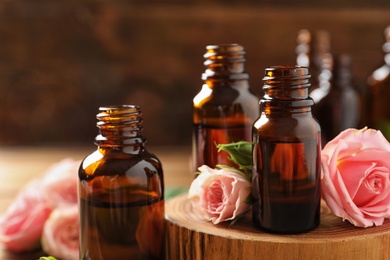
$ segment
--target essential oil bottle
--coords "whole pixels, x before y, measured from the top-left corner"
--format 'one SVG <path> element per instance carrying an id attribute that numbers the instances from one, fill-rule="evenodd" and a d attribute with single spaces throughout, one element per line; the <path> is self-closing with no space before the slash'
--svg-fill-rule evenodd
<path id="1" fill-rule="evenodd" d="M 202 165 L 207 165 L 212 168 L 219 164 L 235 166 L 228 158 L 227 152 L 218 152 L 216 145 L 242 141 L 251 141 L 252 135 L 252 128 L 253 122 L 259 117 L 259 109 L 258 105 L 259 99 L 251 90 L 249 84 L 249 76 L 245 69 L 245 51 L 244 47 L 238 44 L 219 44 L 206 46 L 207 52 L 204 54 L 206 70 L 202 75 L 202 79 L 204 83 L 201 90 L 193 99 L 193 159 L 194 173 Z"/>
<path id="2" fill-rule="evenodd" d="M 367 80 L 367 115 L 367 123 L 368 127 L 376 129 L 381 131 L 388 141 L 390 141 L 390 71 L 390 24 L 384 29 L 385 42 L 382 48 L 384 54 L 383 61 L 383 65 L 375 70 L 370 75 Z"/>
<path id="3" fill-rule="evenodd" d="M 314 229 L 319 225 L 320 219 L 320 165 L 321 133 L 319 124 L 313 117 L 311 113 L 311 107 L 314 101 L 308 96 L 309 80 L 308 68 L 296 66 L 277 66 L 265 69 L 264 85 L 263 89 L 265 94 L 260 102 L 261 114 L 258 120 L 254 123 L 253 134 L 253 164 L 252 185 L 255 202 L 253 206 L 253 222 L 256 227 L 268 232 L 286 234 L 306 232 Z"/>
<path id="4" fill-rule="evenodd" d="M 95 140 L 98 149 L 83 160 L 79 170 L 79 181 L 78 185 L 80 210 L 80 259 L 104 260 L 111 259 L 165 259 L 164 193 L 164 186 L 163 171 L 161 163 L 157 157 L 145 149 L 146 138 L 142 135 L 143 123 L 140 107 L 129 105 L 115 106 L 101 107 L 97 116 L 99 132 Z"/>

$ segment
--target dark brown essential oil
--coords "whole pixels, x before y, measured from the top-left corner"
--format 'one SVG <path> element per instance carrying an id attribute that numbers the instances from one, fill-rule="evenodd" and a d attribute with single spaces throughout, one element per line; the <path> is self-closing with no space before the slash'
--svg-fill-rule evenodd
<path id="1" fill-rule="evenodd" d="M 140 133 L 142 129 L 142 120 L 139 108 L 132 106 L 112 106 L 114 107 L 100 108 L 101 112 L 98 114 L 100 133 L 95 139 L 99 149 L 85 158 L 80 167 L 79 174 L 80 232 L 80 259 L 90 259 L 94 260 L 107 259 L 165 259 L 164 192 L 162 166 L 157 157 L 146 150 L 144 146 L 146 140 Z"/>
<path id="2" fill-rule="evenodd" d="M 252 134 L 252 127 L 253 123 L 259 115 L 258 98 L 250 89 L 248 80 L 249 76 L 245 71 L 245 50 L 241 45 L 235 44 L 221 44 L 207 46 L 207 51 L 204 56 L 206 69 L 202 76 L 204 83 L 201 90 L 193 100 L 193 160 L 194 172 L 196 172 L 200 166 L 205 164 L 213 168 L 218 164 L 223 164 L 235 167 L 235 165 L 229 160 L 227 152 L 218 152 L 216 145 L 242 141 L 250 141 Z"/>
<path id="3" fill-rule="evenodd" d="M 227 152 L 223 151 L 218 152 L 216 144 L 223 144 L 242 141 L 243 140 L 251 140 L 251 133 L 252 125 L 250 124 L 245 125 L 221 126 L 207 126 L 197 124 L 199 125 L 194 125 L 195 137 L 196 143 L 204 145 L 199 145 L 199 149 L 197 151 L 197 165 L 206 165 L 213 166 L 219 164 L 234 166 L 236 165 L 229 159 Z"/>
<path id="4" fill-rule="evenodd" d="M 294 66 L 288 67 L 281 66 L 266 69 L 265 82 L 264 86 L 265 94 L 260 103 L 261 109 L 261 117 L 254 123 L 253 136 L 254 147 L 253 152 L 254 166 L 252 180 L 252 193 L 255 199 L 253 207 L 253 222 L 256 227 L 268 232 L 288 234 L 306 232 L 315 228 L 319 225 L 320 217 L 320 164 L 321 134 L 318 122 L 312 117 L 311 110 L 312 100 L 308 97 L 309 77 L 307 68 Z"/>
<path id="5" fill-rule="evenodd" d="M 256 161 L 261 162 L 262 166 L 259 170 L 263 173 L 258 176 L 258 180 L 254 189 L 261 194 L 261 211 L 258 210 L 260 204 L 256 203 L 255 211 L 259 213 L 254 219 L 256 226 L 272 232 L 283 233 L 290 233 L 303 232 L 311 230 L 319 225 L 319 204 L 318 179 L 316 174 L 319 170 L 317 163 L 317 158 L 310 158 L 317 155 L 316 140 L 307 140 L 303 142 L 288 143 L 259 140 L 261 146 L 258 150 Z M 307 158 L 306 163 L 302 158 Z"/>

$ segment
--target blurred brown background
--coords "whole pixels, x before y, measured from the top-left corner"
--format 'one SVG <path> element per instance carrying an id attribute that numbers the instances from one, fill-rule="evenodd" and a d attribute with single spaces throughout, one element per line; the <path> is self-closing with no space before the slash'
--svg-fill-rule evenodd
<path id="1" fill-rule="evenodd" d="M 382 46 L 384 42 L 383 31 L 390 22 L 390 2 L 386 0 L 336 0 L 316 2 L 303 0 L 293 1 L 289 0 L 273 1 L 235 0 L 223 1 L 201 0 L 164 1 L 98 0 L 1 0 L 0 8 L 0 145 L 81 144 L 92 144 L 97 131 L 95 115 L 99 106 L 114 104 L 137 104 L 143 108 L 145 133 L 151 145 L 189 145 L 191 141 L 191 120 L 192 98 L 200 89 L 202 83 L 200 77 L 203 70 L 203 55 L 206 45 L 218 43 L 238 43 L 247 48 L 247 70 L 250 74 L 252 89 L 259 94 L 264 68 L 271 65 L 295 64 L 296 33 L 303 28 L 313 30 L 326 29 L 331 33 L 333 52 L 350 54 L 353 59 L 353 72 L 357 86 L 364 87 L 366 77 L 383 62 Z"/>

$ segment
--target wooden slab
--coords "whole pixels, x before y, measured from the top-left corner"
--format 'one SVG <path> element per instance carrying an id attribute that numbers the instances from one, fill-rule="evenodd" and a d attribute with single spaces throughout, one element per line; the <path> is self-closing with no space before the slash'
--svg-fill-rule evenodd
<path id="1" fill-rule="evenodd" d="M 301 260 L 308 259 L 326 259 L 359 260 L 390 259 L 390 220 L 386 221 L 381 227 L 359 228 L 352 225 L 348 222 L 344 222 L 332 214 L 325 204 L 322 205 L 321 220 L 320 226 L 315 230 L 307 233 L 295 235 L 278 235 L 265 233 L 253 227 L 251 221 L 251 213 L 248 214 L 231 227 L 226 223 L 215 225 L 210 222 L 204 221 L 193 208 L 185 193 L 166 202 L 166 215 L 168 242 L 168 259 L 198 260 L 219 259 L 225 260 L 238 259 L 248 260 L 253 259 L 278 259 L 282 260 L 297 259 Z"/>

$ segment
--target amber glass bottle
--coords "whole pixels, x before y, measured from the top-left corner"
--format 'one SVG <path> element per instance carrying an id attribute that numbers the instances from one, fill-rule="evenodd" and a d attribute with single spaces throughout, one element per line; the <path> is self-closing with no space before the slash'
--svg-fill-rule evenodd
<path id="1" fill-rule="evenodd" d="M 204 164 L 214 168 L 216 164 L 221 164 L 234 166 L 228 158 L 227 152 L 218 152 L 216 144 L 224 144 L 234 142 L 251 140 L 251 131 L 253 123 L 259 115 L 259 110 L 258 105 L 259 99 L 250 89 L 248 81 L 249 76 L 245 71 L 245 51 L 243 47 L 237 44 L 207 45 L 207 51 L 204 56 L 206 69 L 202 76 L 204 83 L 201 90 L 193 100 L 193 157 L 194 171 L 197 171 L 198 167 Z"/>
<path id="2" fill-rule="evenodd" d="M 385 34 L 386 42 L 383 46 L 383 51 L 386 53 L 384 58 L 385 64 L 381 67 L 376 70 L 369 76 L 368 81 L 368 110 L 367 114 L 368 126 L 379 130 L 383 133 L 386 138 L 390 141 L 390 25 L 385 30 Z"/>
<path id="3" fill-rule="evenodd" d="M 254 147 L 253 152 L 253 160 L 254 166 L 252 184 L 255 201 L 253 208 L 253 222 L 255 226 L 265 231 L 277 233 L 299 233 L 309 231 L 317 227 L 320 220 L 320 153 L 321 147 L 320 134 L 320 126 L 311 114 L 311 107 L 314 101 L 308 96 L 309 80 L 308 69 L 304 67 L 292 66 L 280 66 L 266 68 L 263 89 L 266 93 L 260 102 L 261 114 L 258 120 L 254 123 L 253 134 Z"/>
<path id="4" fill-rule="evenodd" d="M 81 164 L 79 171 L 80 235 L 80 259 L 104 260 L 111 259 L 165 259 L 164 193 L 164 185 L 162 165 L 157 157 L 145 149 L 146 140 L 141 133 L 143 122 L 142 115 L 139 107 L 135 106 L 124 105 L 118 106 L 101 107 L 97 115 L 99 132 L 96 138 L 97 151 L 86 157 Z"/>
<path id="5" fill-rule="evenodd" d="M 353 86 L 351 70 L 351 59 L 347 54 L 334 56 L 329 54 L 324 56 L 323 64 L 321 69 L 319 87 L 310 93 L 315 103 L 312 108 L 313 115 L 319 122 L 321 126 L 322 140 L 322 144 L 324 145 L 335 137 L 342 131 L 348 128 L 356 128 L 359 126 L 361 118 L 361 101 L 360 96 L 356 88 Z"/>

